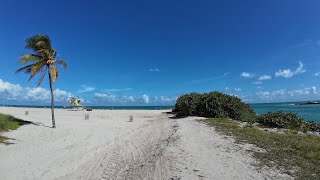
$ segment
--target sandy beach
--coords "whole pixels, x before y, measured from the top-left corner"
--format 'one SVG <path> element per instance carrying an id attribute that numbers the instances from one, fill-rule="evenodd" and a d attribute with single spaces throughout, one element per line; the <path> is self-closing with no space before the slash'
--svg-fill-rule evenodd
<path id="1" fill-rule="evenodd" d="M 56 115 L 57 129 L 51 129 L 50 109 L 22 108 L 0 107 L 0 113 L 9 114 L 19 118 L 33 122 L 34 124 L 22 126 L 17 130 L 4 133 L 13 144 L 9 145 L 0 144 L 0 179 L 122 179 L 292 179 L 288 176 L 281 174 L 271 169 L 265 168 L 258 171 L 254 166 L 255 161 L 247 151 L 255 147 L 248 144 L 241 145 L 235 144 L 233 139 L 219 134 L 211 127 L 196 121 L 196 116 L 182 119 L 170 119 L 165 110 L 95 110 L 91 112 L 56 109 Z M 133 115 L 133 122 L 129 122 L 129 115 Z M 89 120 L 85 120 L 85 114 L 89 114 Z M 29 115 L 25 115 L 25 111 L 29 111 Z"/>

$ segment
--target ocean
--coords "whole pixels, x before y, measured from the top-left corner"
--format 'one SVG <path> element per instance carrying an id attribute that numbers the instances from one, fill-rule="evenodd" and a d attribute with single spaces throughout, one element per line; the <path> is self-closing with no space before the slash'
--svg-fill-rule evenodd
<path id="1" fill-rule="evenodd" d="M 294 104 L 298 102 L 288 102 L 284 103 L 264 103 L 250 104 L 250 105 L 257 114 L 263 114 L 269 112 L 283 111 L 284 112 L 292 112 L 297 114 L 301 117 L 308 121 L 314 121 L 320 123 L 320 104 L 308 105 L 296 105 Z M 132 110 L 156 110 L 167 109 L 171 109 L 174 107 L 172 106 L 88 106 L 89 108 L 96 109 L 111 109 Z M 15 105 L 11 105 L 11 107 L 23 107 L 44 108 L 50 108 L 50 106 L 31 106 Z M 56 108 L 63 108 L 63 106 L 56 106 Z"/>

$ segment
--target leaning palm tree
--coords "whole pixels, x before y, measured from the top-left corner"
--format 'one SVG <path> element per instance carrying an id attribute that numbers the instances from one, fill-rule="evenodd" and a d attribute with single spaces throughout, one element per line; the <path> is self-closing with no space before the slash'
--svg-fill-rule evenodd
<path id="1" fill-rule="evenodd" d="M 65 70 L 67 67 L 67 63 L 63 60 L 55 60 L 57 54 L 56 50 L 51 46 L 51 41 L 48 35 L 42 35 L 38 34 L 26 39 L 26 44 L 25 48 L 33 50 L 35 52 L 32 54 L 25 54 L 20 57 L 20 64 L 27 65 L 17 70 L 16 73 L 23 72 L 30 75 L 29 82 L 37 75 L 41 74 L 40 78 L 37 83 L 36 88 L 42 83 L 48 72 L 51 95 L 51 101 L 52 123 L 52 127 L 54 128 L 56 127 L 55 123 L 54 108 L 54 97 L 53 92 L 52 83 L 55 83 L 58 77 L 58 70 L 56 64 L 62 65 Z"/>

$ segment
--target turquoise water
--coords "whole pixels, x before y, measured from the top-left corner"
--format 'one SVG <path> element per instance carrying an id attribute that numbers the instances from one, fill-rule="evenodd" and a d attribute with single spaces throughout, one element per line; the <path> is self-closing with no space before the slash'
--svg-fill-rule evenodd
<path id="1" fill-rule="evenodd" d="M 296 105 L 294 104 L 298 102 L 293 102 L 289 103 L 268 103 L 254 104 L 250 104 L 250 105 L 257 114 L 263 114 L 269 112 L 283 111 L 284 112 L 292 112 L 297 114 L 301 117 L 305 119 L 305 120 L 319 122 L 320 124 L 320 104 L 316 105 Z M 113 109 L 134 110 L 156 110 L 167 109 L 171 109 L 174 107 L 172 106 L 89 106 L 90 108 L 95 109 Z M 47 107 L 45 108 L 50 108 L 50 106 L 22 106 L 18 105 L 20 106 L 11 106 L 14 107 L 27 107 L 42 108 Z M 64 106 L 56 106 L 56 108 L 61 108 Z"/>
<path id="2" fill-rule="evenodd" d="M 320 104 L 308 105 L 296 105 L 294 104 L 298 102 L 292 102 L 288 103 L 268 103 L 254 104 L 250 104 L 250 105 L 254 110 L 255 112 L 259 114 L 263 114 L 269 112 L 283 111 L 284 112 L 292 112 L 297 114 L 301 117 L 305 119 L 305 120 L 319 122 L 320 124 Z"/>

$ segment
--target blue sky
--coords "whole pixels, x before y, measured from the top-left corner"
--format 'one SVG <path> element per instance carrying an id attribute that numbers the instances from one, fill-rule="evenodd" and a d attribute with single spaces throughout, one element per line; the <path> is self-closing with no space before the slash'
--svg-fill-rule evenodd
<path id="1" fill-rule="evenodd" d="M 6 0 L 1 2 L 0 11 L 0 62 L 0 104 L 49 104 L 48 83 L 44 82 L 41 88 L 34 89 L 36 81 L 28 83 L 28 77 L 23 74 L 13 74 L 19 68 L 18 57 L 31 51 L 24 49 L 26 38 L 36 34 L 47 34 L 52 38 L 54 48 L 58 51 L 58 58 L 67 60 L 69 65 L 66 71 L 61 69 L 59 79 L 54 86 L 57 104 L 65 105 L 67 98 L 72 96 L 83 98 L 86 105 L 172 105 L 179 95 L 190 92 L 199 92 L 220 91 L 238 96 L 247 102 L 270 102 L 320 99 L 320 10 L 320 0 L 285 0 L 255 1 L 251 0 L 205 1 L 97 1 L 43 1 Z"/>

